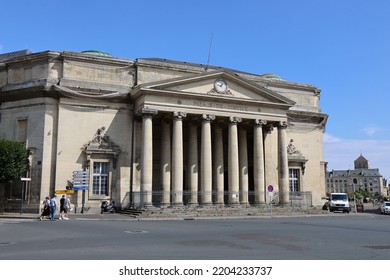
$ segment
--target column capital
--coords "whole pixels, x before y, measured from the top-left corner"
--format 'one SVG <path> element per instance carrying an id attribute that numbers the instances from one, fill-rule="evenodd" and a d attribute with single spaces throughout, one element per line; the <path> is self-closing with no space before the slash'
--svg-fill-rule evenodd
<path id="1" fill-rule="evenodd" d="M 158 114 L 158 110 L 154 109 L 146 108 L 142 108 L 138 110 L 137 115 L 140 116 L 152 116 L 152 117 L 157 114 Z"/>
<path id="2" fill-rule="evenodd" d="M 241 123 L 242 122 L 242 118 L 233 116 L 231 116 L 230 118 L 229 116 L 229 121 L 232 123 Z"/>
<path id="3" fill-rule="evenodd" d="M 258 125 L 262 127 L 263 126 L 267 124 L 267 121 L 262 119 L 255 119 L 255 121 L 254 121 L 256 125 Z"/>
<path id="4" fill-rule="evenodd" d="M 186 117 L 187 115 L 187 113 L 185 112 L 180 112 L 177 111 L 173 112 L 173 117 L 176 118 L 182 119 Z"/>
<path id="5" fill-rule="evenodd" d="M 215 115 L 209 114 L 203 114 L 202 116 L 202 120 L 205 121 L 211 121 L 215 120 Z"/>
<path id="6" fill-rule="evenodd" d="M 278 127 L 282 129 L 286 129 L 288 125 L 288 122 L 286 121 L 280 121 L 278 125 Z"/>

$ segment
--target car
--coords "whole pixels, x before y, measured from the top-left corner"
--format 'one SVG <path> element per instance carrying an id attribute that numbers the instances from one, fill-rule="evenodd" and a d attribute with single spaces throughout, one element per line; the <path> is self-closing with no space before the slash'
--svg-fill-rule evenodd
<path id="1" fill-rule="evenodd" d="M 381 214 L 390 214 L 390 201 L 385 201 L 381 204 L 380 208 Z"/>

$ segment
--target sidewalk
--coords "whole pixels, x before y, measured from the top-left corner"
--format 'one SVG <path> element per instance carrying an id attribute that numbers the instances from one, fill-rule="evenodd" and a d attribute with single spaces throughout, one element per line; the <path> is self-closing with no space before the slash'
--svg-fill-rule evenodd
<path id="1" fill-rule="evenodd" d="M 83 214 L 79 213 L 75 214 L 74 213 L 70 215 L 69 214 L 69 219 L 72 220 L 136 220 L 136 218 L 120 214 L 114 213 L 115 214 L 110 213 L 100 214 Z M 17 213 L 2 213 L 4 214 L 0 214 L 0 219 L 26 219 L 39 220 L 40 214 L 22 213 L 23 214 Z M 58 213 L 56 216 L 56 220 L 58 220 Z M 49 221 L 46 219 L 42 221 Z"/>
<path id="2" fill-rule="evenodd" d="M 349 214 L 343 213 L 332 213 L 326 210 L 315 208 L 307 208 L 309 209 L 275 207 L 272 211 L 272 216 L 269 209 L 244 208 L 238 209 L 225 208 L 219 209 L 160 209 L 158 208 L 146 211 L 138 217 L 134 217 L 130 215 L 117 213 L 106 213 L 102 214 L 98 213 L 73 213 L 69 215 L 70 220 L 96 220 L 129 221 L 152 220 L 183 220 L 206 219 L 232 219 L 255 218 L 284 217 L 313 216 L 354 215 L 367 215 L 371 214 L 375 215 L 380 214 L 379 206 L 373 206 L 369 202 L 364 205 L 364 212 L 355 213 L 354 205 L 351 205 L 351 211 Z M 0 219 L 34 219 L 38 220 L 40 215 L 39 214 L 21 213 L 4 213 L 0 214 Z M 58 213 L 56 216 L 58 221 Z"/>

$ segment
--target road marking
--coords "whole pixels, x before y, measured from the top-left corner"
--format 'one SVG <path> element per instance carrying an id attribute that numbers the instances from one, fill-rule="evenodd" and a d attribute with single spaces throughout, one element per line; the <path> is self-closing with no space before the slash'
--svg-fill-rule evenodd
<path id="1" fill-rule="evenodd" d="M 141 230 L 131 230 L 127 231 L 123 231 L 126 233 L 132 234 L 143 233 L 147 233 L 147 231 Z"/>

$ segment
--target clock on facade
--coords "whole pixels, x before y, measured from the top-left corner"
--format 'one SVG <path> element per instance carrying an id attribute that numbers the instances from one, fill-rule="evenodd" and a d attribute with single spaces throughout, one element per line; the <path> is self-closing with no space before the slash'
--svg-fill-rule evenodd
<path id="1" fill-rule="evenodd" d="M 215 91 L 219 93 L 223 93 L 227 91 L 227 84 L 225 80 L 221 79 L 217 79 L 214 83 L 214 87 Z"/>

